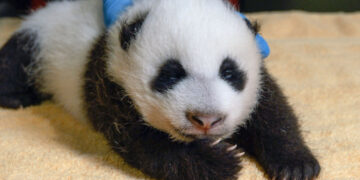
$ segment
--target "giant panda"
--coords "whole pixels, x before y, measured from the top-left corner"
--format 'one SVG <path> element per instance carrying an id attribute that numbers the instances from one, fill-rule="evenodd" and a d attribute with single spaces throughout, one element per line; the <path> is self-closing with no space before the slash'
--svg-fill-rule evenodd
<path id="1" fill-rule="evenodd" d="M 101 0 L 88 0 L 86 1 L 63 1 L 55 2 L 27 17 L 20 27 L 2 48 L 0 52 L 0 106 L 7 108 L 16 108 L 39 104 L 42 100 L 50 98 L 62 106 L 79 120 L 90 124 L 98 131 L 103 133 L 111 147 L 129 164 L 153 178 L 170 180 L 229 179 L 236 179 L 241 169 L 242 150 L 256 159 L 271 179 L 312 179 L 318 176 L 320 169 L 319 163 L 304 142 L 300 132 L 297 118 L 281 90 L 265 67 L 255 40 L 257 28 L 237 15 L 235 9 L 224 0 L 136 0 L 109 30 L 104 26 Z"/>

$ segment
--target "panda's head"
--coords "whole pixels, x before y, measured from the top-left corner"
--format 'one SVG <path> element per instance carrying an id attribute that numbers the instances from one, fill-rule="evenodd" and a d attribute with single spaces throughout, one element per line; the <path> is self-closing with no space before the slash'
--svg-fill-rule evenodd
<path id="1" fill-rule="evenodd" d="M 229 4 L 222 0 L 145 0 L 136 2 L 120 19 L 110 30 L 109 41 L 110 47 L 108 69 L 109 75 L 118 83 L 125 88 L 137 109 L 142 115 L 145 122 L 151 126 L 168 133 L 177 140 L 188 140 L 209 137 L 215 138 L 220 137 L 224 138 L 230 136 L 249 116 L 256 104 L 260 83 L 261 56 L 256 44 L 254 31 L 248 23 L 235 13 Z"/>

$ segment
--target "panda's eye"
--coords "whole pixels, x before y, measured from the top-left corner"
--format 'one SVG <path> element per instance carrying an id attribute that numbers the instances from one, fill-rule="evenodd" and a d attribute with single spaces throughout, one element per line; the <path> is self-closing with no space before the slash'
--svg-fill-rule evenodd
<path id="1" fill-rule="evenodd" d="M 234 73 L 232 69 L 228 69 L 224 71 L 222 75 L 224 77 L 222 78 L 226 80 L 230 80 L 234 77 L 233 76 Z"/>
<path id="2" fill-rule="evenodd" d="M 219 73 L 220 77 L 227 82 L 235 89 L 238 91 L 240 91 L 244 89 L 246 82 L 247 78 L 245 73 L 239 69 L 237 65 L 234 60 L 230 59 L 231 58 L 226 58 L 223 62 L 220 68 Z"/>
<path id="3" fill-rule="evenodd" d="M 161 67 L 158 74 L 152 82 L 151 87 L 154 90 L 161 93 L 165 93 L 167 90 L 171 89 L 179 82 L 187 76 L 186 72 L 183 67 L 177 60 L 171 59 L 170 59 L 163 65 Z"/>

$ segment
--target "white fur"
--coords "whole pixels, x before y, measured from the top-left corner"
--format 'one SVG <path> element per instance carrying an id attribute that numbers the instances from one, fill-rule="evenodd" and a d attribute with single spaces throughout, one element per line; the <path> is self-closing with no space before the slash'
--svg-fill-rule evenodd
<path id="1" fill-rule="evenodd" d="M 170 134 L 177 139 L 185 139 L 174 130 L 181 129 L 186 133 L 197 134 L 202 133 L 194 128 L 185 117 L 185 110 L 215 111 L 226 114 L 227 118 L 224 125 L 210 130 L 209 134 L 220 134 L 226 137 L 233 133 L 237 125 L 243 124 L 256 104 L 259 85 L 261 58 L 252 34 L 241 17 L 234 13 L 233 9 L 220 0 L 155 0 L 136 5 L 129 13 L 124 15 L 119 23 L 111 29 L 111 57 L 108 65 L 110 74 L 130 93 L 130 97 L 135 100 L 138 109 L 149 124 Z M 150 89 L 150 83 L 156 75 L 160 66 L 169 58 L 178 59 L 190 76 L 177 85 L 165 95 L 157 93 Z M 237 92 L 227 83 L 219 77 L 219 68 L 225 57 L 232 57 L 248 75 L 248 82 L 245 89 L 241 93 Z M 131 21 L 135 14 L 139 14 L 139 11 L 150 11 L 139 33 L 127 53 L 122 50 L 118 40 L 122 21 Z"/>
<path id="2" fill-rule="evenodd" d="M 46 7 L 36 12 L 28 18 L 23 24 L 21 29 L 29 29 L 38 33 L 38 42 L 40 46 L 40 51 L 36 59 L 40 65 L 36 67 L 35 71 L 40 73 L 40 77 L 36 77 L 42 91 L 46 93 L 52 94 L 54 99 L 63 106 L 77 118 L 83 121 L 86 119 L 83 108 L 82 91 L 84 69 L 88 58 L 88 53 L 92 47 L 94 41 L 104 29 L 102 10 L 102 0 L 82 0 L 78 1 L 64 1 L 51 3 Z"/>
<path id="3" fill-rule="evenodd" d="M 220 135 L 226 137 L 232 134 L 237 126 L 244 123 L 256 104 L 259 86 L 261 58 L 252 34 L 241 17 L 236 14 L 232 8 L 221 0 L 137 0 L 109 31 L 110 48 L 108 66 L 108 73 L 114 80 L 125 88 L 135 103 L 136 107 L 149 125 L 166 132 L 176 139 L 187 140 L 175 131 L 179 129 L 186 133 L 195 134 L 200 134 L 185 117 L 185 110 L 211 111 L 225 113 L 227 117 L 224 124 L 208 131 L 212 135 Z M 38 58 L 41 65 L 41 76 L 43 91 L 54 95 L 55 100 L 61 104 L 79 119 L 85 119 L 83 107 L 82 92 L 84 66 L 87 61 L 87 55 L 97 36 L 103 31 L 102 10 L 101 0 L 89 0 L 54 3 L 32 15 L 24 24 L 23 28 L 32 29 L 40 34 L 39 42 L 41 49 Z M 158 72 L 159 67 L 169 58 L 176 58 L 184 67 L 189 75 L 166 94 L 155 93 L 150 87 L 151 82 Z M 241 69 L 246 72 L 248 79 L 244 90 L 240 92 L 235 91 L 231 86 L 219 77 L 219 69 L 222 62 L 227 56 L 235 60 Z M 127 52 L 120 47 L 119 36 L 123 22 L 130 22 L 143 13 L 149 13 L 140 31 Z"/>

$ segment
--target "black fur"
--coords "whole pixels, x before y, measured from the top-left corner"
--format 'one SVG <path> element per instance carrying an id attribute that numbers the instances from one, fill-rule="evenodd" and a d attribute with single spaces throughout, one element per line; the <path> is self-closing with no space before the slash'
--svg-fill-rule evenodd
<path id="1" fill-rule="evenodd" d="M 34 33 L 29 31 L 23 30 L 23 31 L 15 33 L 7 42 L 0 51 L 0 107 L 13 108 L 26 107 L 26 106 L 38 104 L 42 101 L 42 98 L 36 90 L 29 78 L 28 74 L 25 69 L 35 60 L 34 57 L 38 51 L 38 46 L 35 42 L 37 35 Z"/>
<path id="2" fill-rule="evenodd" d="M 171 59 L 165 62 L 160 69 L 158 74 L 152 82 L 151 87 L 154 90 L 161 93 L 165 93 L 167 90 L 171 89 L 179 82 L 187 76 L 186 72 L 181 64 L 176 60 Z"/>
<path id="3" fill-rule="evenodd" d="M 145 14 L 138 17 L 138 18 L 131 23 L 129 24 L 125 23 L 122 28 L 120 34 L 120 42 L 121 46 L 124 50 L 128 50 L 132 40 L 136 38 L 136 34 L 139 32 L 147 14 Z"/>
<path id="4" fill-rule="evenodd" d="M 247 19 L 244 19 L 248 27 L 254 35 L 257 35 L 258 34 L 260 30 L 260 26 L 258 22 L 257 21 L 251 22 Z"/>
<path id="5" fill-rule="evenodd" d="M 245 73 L 241 70 L 239 68 L 236 63 L 232 59 L 228 58 L 226 58 L 220 67 L 219 73 L 220 77 L 231 85 L 235 90 L 240 91 L 244 89 L 247 79 L 247 77 Z"/>
<path id="6" fill-rule="evenodd" d="M 318 162 L 305 144 L 302 138 L 296 116 L 295 115 L 292 109 L 288 104 L 286 99 L 281 90 L 266 69 L 262 68 L 262 89 L 258 105 L 253 113 L 252 112 L 251 118 L 247 123 L 245 127 L 241 127 L 233 136 L 229 142 L 236 143 L 256 158 L 265 170 L 271 179 L 292 179 L 301 180 L 312 179 L 318 176 L 320 171 L 320 167 Z"/>
<path id="7" fill-rule="evenodd" d="M 173 141 L 169 138 L 168 134 L 161 132 L 146 125 L 141 116 L 134 107 L 133 103 L 123 88 L 119 85 L 111 81 L 111 77 L 107 77 L 105 70 L 106 56 L 106 36 L 103 36 L 98 42 L 91 54 L 91 59 L 87 67 L 85 77 L 86 81 L 84 90 L 86 102 L 88 117 L 93 124 L 95 129 L 103 133 L 108 140 L 113 149 L 123 157 L 126 162 L 154 178 L 172 180 L 199 180 L 236 179 L 238 173 L 240 169 L 240 162 L 239 158 L 235 156 L 238 152 L 237 150 L 231 151 L 226 151 L 231 145 L 225 142 L 222 142 L 214 146 L 209 146 L 213 141 L 207 139 L 197 140 L 187 144 Z"/>

